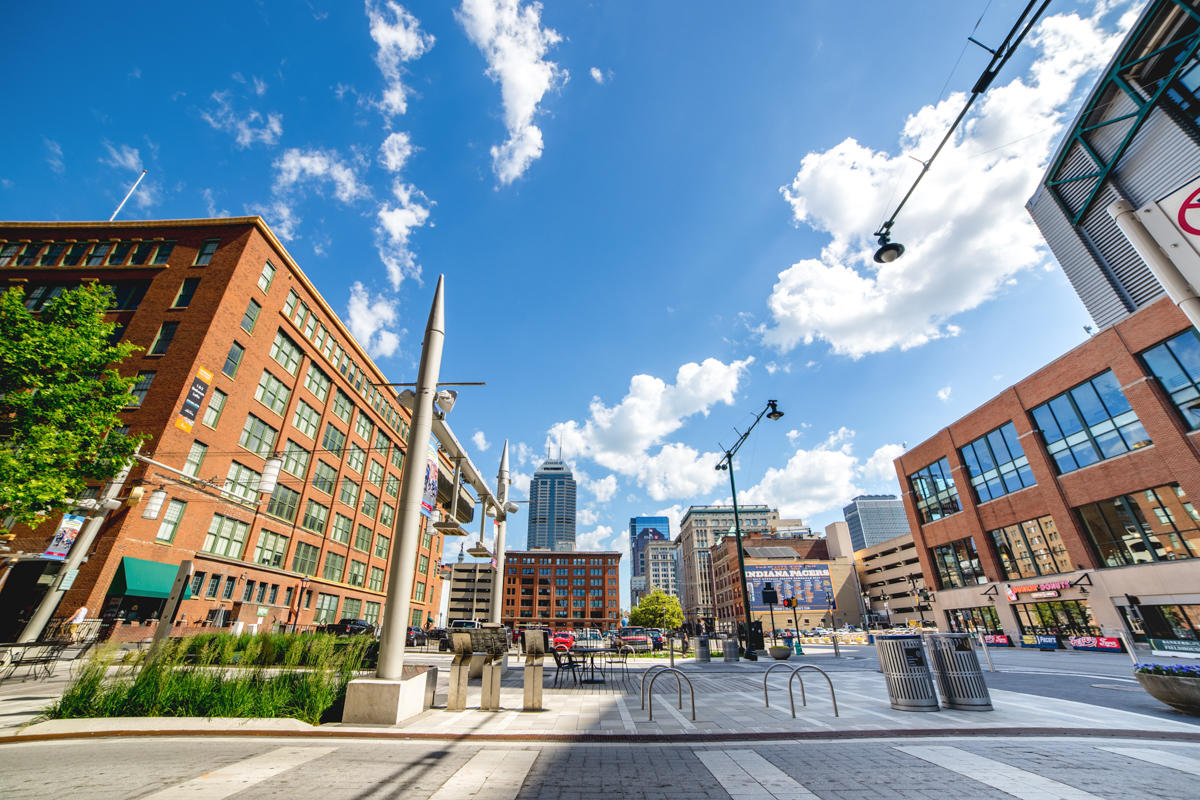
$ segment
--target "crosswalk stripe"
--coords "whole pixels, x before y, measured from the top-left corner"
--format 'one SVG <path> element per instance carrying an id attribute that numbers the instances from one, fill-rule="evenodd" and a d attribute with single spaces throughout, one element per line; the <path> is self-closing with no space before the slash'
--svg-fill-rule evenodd
<path id="1" fill-rule="evenodd" d="M 295 767 L 335 751 L 337 747 L 284 747 L 231 764 L 191 780 L 161 790 L 147 796 L 142 800 L 174 800 L 181 797 L 190 800 L 219 800 L 237 793 Z"/>
<path id="2" fill-rule="evenodd" d="M 708 750 L 692 751 L 730 796 L 732 800 L 818 800 L 817 796 L 776 767 L 756 752 L 748 750 Z"/>
<path id="3" fill-rule="evenodd" d="M 467 800 L 478 797 L 485 797 L 489 800 L 513 800 L 519 792 L 538 755 L 537 750 L 498 750 L 486 749 L 477 753 L 433 794 L 429 800 Z"/>
<path id="4" fill-rule="evenodd" d="M 895 749 L 997 789 L 1023 800 L 1101 800 L 1097 796 L 1079 789 L 999 761 L 974 754 L 955 747 L 943 746 L 894 746 Z"/>
<path id="5" fill-rule="evenodd" d="M 628 733 L 636 733 L 636 727 L 631 714 L 626 704 L 622 695 L 616 695 L 616 705 L 622 721 L 623 726 Z"/>
<path id="6" fill-rule="evenodd" d="M 1154 750 L 1142 748 L 1100 747 L 1100 749 L 1120 755 L 1185 772 L 1193 775 L 1200 776 L 1200 759 L 1182 755 L 1174 752 Z"/>

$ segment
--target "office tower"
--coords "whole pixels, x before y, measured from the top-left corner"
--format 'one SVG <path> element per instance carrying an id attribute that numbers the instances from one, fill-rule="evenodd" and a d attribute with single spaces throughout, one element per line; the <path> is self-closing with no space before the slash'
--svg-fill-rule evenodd
<path id="1" fill-rule="evenodd" d="M 548 549 L 563 552 L 569 552 L 575 550 L 576 530 L 576 482 L 569 467 L 559 459 L 548 459 L 535 471 L 530 484 L 527 547 L 531 549 Z"/>
<path id="2" fill-rule="evenodd" d="M 910 533 L 907 518 L 902 501 L 893 495 L 861 495 L 852 499 L 850 503 L 843 508 L 844 518 L 849 528 L 852 546 L 855 551 Z"/>

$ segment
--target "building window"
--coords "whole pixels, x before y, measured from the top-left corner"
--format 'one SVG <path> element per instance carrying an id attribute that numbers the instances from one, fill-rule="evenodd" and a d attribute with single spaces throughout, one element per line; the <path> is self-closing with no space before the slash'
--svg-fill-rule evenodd
<path id="1" fill-rule="evenodd" d="M 201 571 L 197 571 L 193 575 L 190 588 L 192 596 L 196 598 L 200 597 L 204 586 L 206 573 Z"/>
<path id="2" fill-rule="evenodd" d="M 390 537 L 380 534 L 375 539 L 374 555 L 377 557 L 387 559 L 389 554 Z"/>
<path id="3" fill-rule="evenodd" d="M 218 593 L 221 581 L 221 576 L 217 575 L 212 575 L 210 580 L 206 594 L 206 597 L 211 598 L 216 598 Z"/>
<path id="4" fill-rule="evenodd" d="M 947 459 L 943 458 L 909 476 L 909 480 L 916 499 L 917 510 L 922 523 L 928 523 L 961 511 L 961 506 Z"/>
<path id="5" fill-rule="evenodd" d="M 270 356 L 278 363 L 291 375 L 295 375 L 301 360 L 302 354 L 300 348 L 287 336 L 281 330 L 277 332 L 270 351 Z"/>
<path id="6" fill-rule="evenodd" d="M 255 581 L 249 579 L 243 589 L 242 602 L 251 602 L 253 598 L 255 586 Z"/>
<path id="7" fill-rule="evenodd" d="M 329 552 L 326 554 L 325 563 L 322 574 L 325 579 L 334 581 L 341 582 L 345 567 L 346 557 L 337 553 Z"/>
<path id="8" fill-rule="evenodd" d="M 1022 579 L 1062 573 L 1071 570 L 1071 564 L 1068 555 L 1052 518 L 1048 515 L 989 532 L 995 545 L 1006 579 Z"/>
<path id="9" fill-rule="evenodd" d="M 385 502 L 380 505 L 380 513 L 379 520 L 380 524 L 388 527 L 389 529 L 393 526 L 395 517 L 395 511 L 394 507 Z"/>
<path id="10" fill-rule="evenodd" d="M 289 293 L 285 301 L 283 312 L 285 317 L 291 318 L 293 312 L 299 300 L 298 294 L 293 288 Z"/>
<path id="11" fill-rule="evenodd" d="M 404 452 L 401 447 L 398 445 L 391 450 L 391 462 L 397 469 L 402 470 L 404 463 Z M 404 429 L 408 427 L 403 424 Z"/>
<path id="12" fill-rule="evenodd" d="M 347 583 L 354 586 L 362 587 L 366 580 L 366 570 L 367 566 L 363 561 L 351 560 L 347 576 Z"/>
<path id="13" fill-rule="evenodd" d="M 305 387 L 322 402 L 325 402 L 331 383 L 331 379 L 313 363 L 310 363 L 305 379 Z"/>
<path id="14" fill-rule="evenodd" d="M 1037 407 L 1032 412 L 1046 443 L 1047 450 L 1054 459 L 1061 475 L 1150 444 L 1151 440 L 1123 394 L 1112 371 L 1106 371 Z"/>
<path id="15" fill-rule="evenodd" d="M 423 602 L 425 598 L 426 586 L 425 582 L 417 581 L 414 586 L 414 601 L 419 602 Z"/>
<path id="16" fill-rule="evenodd" d="M 328 520 L 329 509 L 310 498 L 307 502 L 306 509 L 302 520 L 301 527 L 319 534 L 323 534 L 326 528 Z"/>
<path id="17" fill-rule="evenodd" d="M 355 421 L 355 432 L 368 444 L 371 440 L 371 435 L 374 428 L 373 424 L 365 414 L 360 412 Z"/>
<path id="18" fill-rule="evenodd" d="M 186 508 L 186 502 L 178 500 L 171 499 L 167 505 L 164 515 L 156 536 L 156 540 L 162 542 L 172 542 L 176 534 Z"/>
<path id="19" fill-rule="evenodd" d="M 383 478 L 384 472 L 384 467 L 380 462 L 372 460 L 368 466 L 367 481 L 375 486 L 379 486 Z"/>
<path id="20" fill-rule="evenodd" d="M 202 548 L 206 552 L 235 559 L 240 557 L 245 539 L 249 526 L 244 522 L 219 514 L 214 514 Z"/>
<path id="21" fill-rule="evenodd" d="M 299 400 L 296 406 L 293 416 L 292 425 L 303 434 L 315 440 L 319 425 L 319 412 L 303 400 Z"/>
<path id="22" fill-rule="evenodd" d="M 147 264 L 155 247 L 156 243 L 152 241 L 138 243 L 134 249 L 133 254 L 129 262 L 132 265 L 143 265 Z"/>
<path id="23" fill-rule="evenodd" d="M 226 576 L 222 597 L 227 600 L 232 599 L 237 580 L 239 580 L 233 576 Z"/>
<path id="24" fill-rule="evenodd" d="M 271 455 L 279 432 L 253 414 L 249 414 L 239 439 L 239 445 L 265 458 Z"/>
<path id="25" fill-rule="evenodd" d="M 969 472 L 971 485 L 979 502 L 985 502 L 1036 484 L 1013 424 L 1009 422 L 970 443 L 960 450 Z"/>
<path id="26" fill-rule="evenodd" d="M 362 599 L 346 597 L 343 602 L 343 608 L 341 618 L 359 619 L 362 605 Z"/>
<path id="27" fill-rule="evenodd" d="M 290 388 L 268 371 L 264 370 L 257 387 L 255 394 L 255 399 L 276 413 L 281 416 L 285 413 L 287 404 L 290 397 Z"/>
<path id="28" fill-rule="evenodd" d="M 264 529 L 260 533 L 253 557 L 255 563 L 278 568 L 282 568 L 284 556 L 286 552 L 288 541 L 287 536 Z"/>
<path id="29" fill-rule="evenodd" d="M 380 617 L 381 604 L 378 602 L 367 601 L 364 605 L 363 614 L 362 618 L 372 625 L 377 625 Z"/>
<path id="30" fill-rule="evenodd" d="M 99 242 L 93 247 L 91 253 L 85 258 L 84 266 L 102 266 L 114 243 L 112 242 Z"/>
<path id="31" fill-rule="evenodd" d="M 359 524 L 355 536 L 353 547 L 361 551 L 369 552 L 372 538 L 372 532 L 370 528 L 365 525 Z"/>
<path id="32" fill-rule="evenodd" d="M 235 378 L 246 349 L 234 340 L 231 346 L 224 364 L 222 368 L 222 372 L 231 378 Z"/>
<path id="33" fill-rule="evenodd" d="M 350 541 L 353 524 L 351 519 L 339 513 L 335 513 L 333 526 L 330 538 L 334 541 L 347 545 Z"/>
<path id="34" fill-rule="evenodd" d="M 292 571 L 300 574 L 309 575 L 315 575 L 319 556 L 319 548 L 315 546 L 298 541 L 293 559 L 292 567 Z"/>
<path id="35" fill-rule="evenodd" d="M 1142 353 L 1141 356 L 1192 431 L 1200 427 L 1200 338 L 1194 328 L 1189 329 Z"/>
<path id="36" fill-rule="evenodd" d="M 113 266 L 120 266 L 124 264 L 128 256 L 134 245 L 134 242 L 128 241 L 117 242 L 108 259 L 108 265 Z"/>
<path id="37" fill-rule="evenodd" d="M 322 461 L 318 461 L 312 481 L 314 488 L 326 494 L 332 495 L 336 480 L 337 473 L 335 468 Z"/>
<path id="38" fill-rule="evenodd" d="M 378 510 L 379 500 L 377 495 L 369 491 L 364 491 L 362 504 L 360 509 L 361 513 L 374 520 Z"/>
<path id="39" fill-rule="evenodd" d="M 356 444 L 351 442 L 346 459 L 346 463 L 349 468 L 360 474 L 364 471 L 366 456 L 364 449 Z"/>
<path id="40" fill-rule="evenodd" d="M 974 541 L 970 536 L 949 543 L 931 548 L 930 551 L 941 589 L 947 589 L 985 583 L 987 579 L 982 569 Z"/>
<path id="41" fill-rule="evenodd" d="M 368 588 L 375 591 L 383 591 L 384 585 L 384 569 L 377 567 L 371 567 Z"/>
<path id="42" fill-rule="evenodd" d="M 156 374 L 154 371 L 142 371 L 137 374 L 136 381 L 130 390 L 131 398 L 128 404 L 131 407 L 140 407 L 144 402 Z"/>
<path id="43" fill-rule="evenodd" d="M 276 268 L 271 262 L 266 261 L 258 280 L 257 284 L 259 289 L 266 295 L 276 273 Z"/>
<path id="44" fill-rule="evenodd" d="M 212 396 L 202 418 L 202 424 L 211 428 L 215 428 L 220 418 L 227 396 L 224 392 L 214 388 Z"/>
<path id="45" fill-rule="evenodd" d="M 339 500 L 353 509 L 357 503 L 359 486 L 356 482 L 343 476 L 339 493 Z"/>
<path id="46" fill-rule="evenodd" d="M 1200 555 L 1200 532 L 1195 508 L 1178 485 L 1172 483 L 1077 508 L 1092 543 L 1105 567 L 1188 558 Z"/>
<path id="47" fill-rule="evenodd" d="M 314 618 L 314 622 L 320 624 L 326 624 L 335 623 L 337 620 L 338 597 L 333 595 L 318 593 Z"/>
<path id="48" fill-rule="evenodd" d="M 1052 635 L 1096 636 L 1101 632 L 1095 625 L 1089 605 L 1086 601 L 1051 601 L 1047 602 L 1013 604 L 1012 608 L 1016 616 L 1022 633 Z"/>
<path id="49" fill-rule="evenodd" d="M 346 442 L 346 434 L 335 427 L 328 422 L 323 439 L 322 446 L 331 453 L 340 454 Z"/>
<path id="50" fill-rule="evenodd" d="M 166 241 L 159 244 L 153 263 L 153 264 L 158 265 L 166 264 L 172 252 L 175 245 L 175 241 Z"/>
<path id="51" fill-rule="evenodd" d="M 987 634 L 1003 634 L 1003 630 L 995 607 L 991 606 L 950 609 L 946 612 L 951 631 L 959 633 L 977 632 Z"/>
<path id="52" fill-rule="evenodd" d="M 283 450 L 282 470 L 300 479 L 305 477 L 311 453 L 289 438 Z"/>
<path id="53" fill-rule="evenodd" d="M 340 390 L 336 390 L 333 408 L 334 413 L 345 423 L 349 423 L 353 407 L 352 402 L 348 396 Z"/>
<path id="54" fill-rule="evenodd" d="M 256 496 L 261 477 L 260 473 L 234 460 L 230 466 L 224 486 L 224 490 L 247 501 L 258 501 Z"/>
<path id="55" fill-rule="evenodd" d="M 267 505 L 266 513 L 282 519 L 291 523 L 296 517 L 300 495 L 298 492 L 282 485 L 277 484 Z"/>
<path id="56" fill-rule="evenodd" d="M 399 478 L 394 475 L 389 475 L 386 480 L 385 485 L 385 492 L 390 496 L 394 498 L 398 496 L 399 486 Z"/>
<path id="57" fill-rule="evenodd" d="M 209 239 L 204 241 L 197 255 L 194 266 L 204 266 L 209 264 L 219 245 L 219 239 Z"/>
<path id="58" fill-rule="evenodd" d="M 181 285 L 172 306 L 174 308 L 185 308 L 189 306 L 200 280 L 199 278 L 186 278 Z"/>
<path id="59" fill-rule="evenodd" d="M 198 441 L 193 441 L 183 467 L 183 472 L 192 477 L 199 477 L 202 465 L 208 450 L 208 446 Z"/>
<path id="60" fill-rule="evenodd" d="M 429 557 L 424 555 L 419 556 L 417 573 L 423 575 L 429 572 Z"/>
<path id="61" fill-rule="evenodd" d="M 246 310 L 240 324 L 243 330 L 248 333 L 252 333 L 261 310 L 261 306 L 255 300 L 251 299 L 248 303 Z"/>

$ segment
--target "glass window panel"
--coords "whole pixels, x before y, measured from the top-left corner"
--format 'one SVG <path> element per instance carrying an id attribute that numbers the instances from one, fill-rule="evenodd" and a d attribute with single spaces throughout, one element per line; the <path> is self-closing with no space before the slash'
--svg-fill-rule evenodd
<path id="1" fill-rule="evenodd" d="M 1200 382 L 1200 338 L 1194 329 L 1190 329 L 1165 343 L 1167 347 L 1186 371 L 1191 382 Z"/>
<path id="2" fill-rule="evenodd" d="M 1093 425 L 1110 417 L 1095 390 L 1089 382 L 1071 389 L 1070 394 L 1083 418 L 1088 425 Z"/>
<path id="3" fill-rule="evenodd" d="M 1111 371 L 1106 371 L 1092 379 L 1091 383 L 1099 394 L 1110 416 L 1116 416 L 1132 409 L 1121 390 L 1118 381 Z"/>
<path id="4" fill-rule="evenodd" d="M 1047 442 L 1053 442 L 1062 439 L 1063 435 L 1048 405 L 1043 405 L 1036 408 L 1032 412 L 1039 429 L 1041 430 Z"/>
<path id="5" fill-rule="evenodd" d="M 1066 437 L 1083 429 L 1083 425 L 1067 395 L 1063 394 L 1051 400 L 1049 405 L 1062 432 Z"/>
<path id="6" fill-rule="evenodd" d="M 1009 462 L 1014 458 L 1008 451 L 1007 445 L 1001 432 L 997 429 L 988 433 L 986 437 L 995 461 L 998 465 Z"/>

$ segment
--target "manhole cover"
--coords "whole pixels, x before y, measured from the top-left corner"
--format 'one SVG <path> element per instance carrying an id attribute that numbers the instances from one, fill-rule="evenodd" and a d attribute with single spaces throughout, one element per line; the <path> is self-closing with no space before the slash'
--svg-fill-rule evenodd
<path id="1" fill-rule="evenodd" d="M 1094 688 L 1098 688 L 1121 691 L 1136 692 L 1141 692 L 1143 691 L 1140 686 L 1133 686 L 1113 684 L 1096 683 L 1090 685 Z"/>

